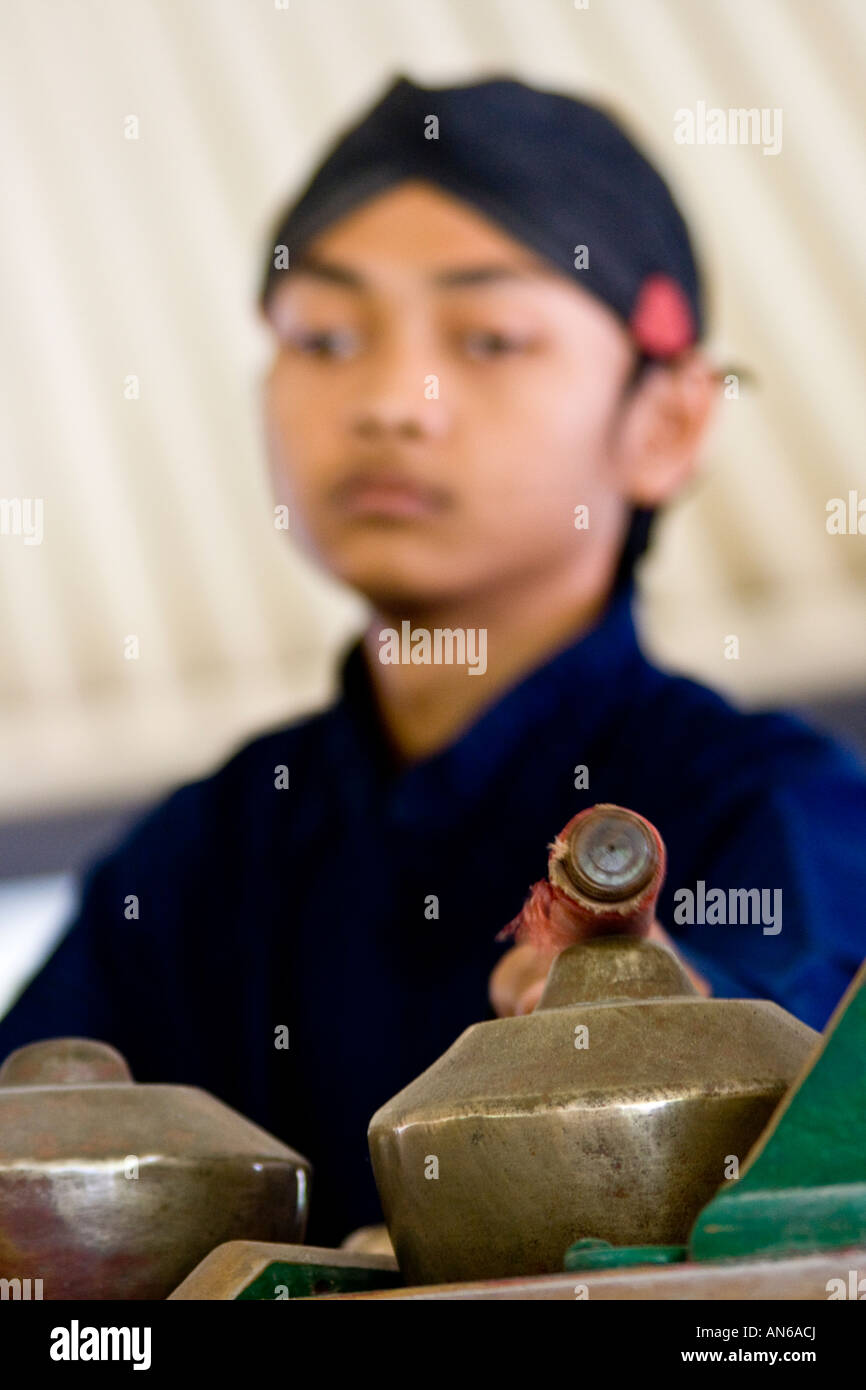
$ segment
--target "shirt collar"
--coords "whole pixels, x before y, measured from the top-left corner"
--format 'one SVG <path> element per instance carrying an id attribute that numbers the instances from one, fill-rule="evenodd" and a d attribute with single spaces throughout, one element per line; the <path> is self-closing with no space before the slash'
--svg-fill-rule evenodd
<path id="1" fill-rule="evenodd" d="M 543 728 L 559 715 L 567 717 L 576 748 L 586 748 L 603 723 L 614 715 L 615 694 L 628 666 L 641 658 L 633 618 L 634 585 L 631 581 L 617 590 L 593 626 L 557 650 L 494 700 L 445 748 L 406 767 L 394 756 L 380 718 L 360 637 L 345 653 L 340 664 L 338 711 L 351 746 L 345 750 L 351 761 L 344 771 L 361 811 L 371 812 L 369 796 L 375 784 L 384 800 L 381 808 L 391 824 L 436 827 L 472 810 L 512 754 L 534 734 L 543 748 Z"/>

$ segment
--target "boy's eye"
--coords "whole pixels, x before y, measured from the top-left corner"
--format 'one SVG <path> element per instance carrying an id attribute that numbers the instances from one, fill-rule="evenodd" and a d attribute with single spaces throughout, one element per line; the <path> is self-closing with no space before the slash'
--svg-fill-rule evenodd
<path id="1" fill-rule="evenodd" d="M 493 330 L 472 332 L 464 335 L 462 341 L 465 349 L 470 357 L 482 359 L 501 356 L 523 350 L 530 344 L 527 338 L 514 336 Z"/>
<path id="2" fill-rule="evenodd" d="M 350 329 L 335 329 L 331 330 L 319 330 L 299 331 L 291 336 L 291 344 L 306 355 L 329 359 L 345 359 L 357 352 L 360 344 L 360 335 Z"/>

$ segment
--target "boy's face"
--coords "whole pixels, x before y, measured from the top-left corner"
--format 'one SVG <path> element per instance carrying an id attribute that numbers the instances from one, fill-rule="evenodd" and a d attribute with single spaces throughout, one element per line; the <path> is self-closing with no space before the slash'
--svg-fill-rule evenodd
<path id="1" fill-rule="evenodd" d="M 587 589 L 612 576 L 629 516 L 629 487 L 622 428 L 629 408 L 622 397 L 636 358 L 627 331 L 611 310 L 464 203 L 425 183 L 410 181 L 392 188 L 333 225 L 318 237 L 273 291 L 267 315 L 277 337 L 277 351 L 265 384 L 267 448 L 275 499 L 290 507 L 290 529 L 329 570 L 377 604 L 391 609 L 480 597 L 568 571 Z M 575 528 L 575 507 L 589 507 L 589 528 Z"/>

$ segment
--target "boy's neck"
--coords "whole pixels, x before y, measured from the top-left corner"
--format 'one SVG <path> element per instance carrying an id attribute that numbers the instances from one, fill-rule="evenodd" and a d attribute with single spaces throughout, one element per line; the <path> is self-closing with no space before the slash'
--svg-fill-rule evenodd
<path id="1" fill-rule="evenodd" d="M 381 718 L 395 752 L 404 763 L 416 762 L 449 746 L 483 709 L 561 648 L 592 627 L 611 599 L 612 576 L 605 575 L 602 582 L 588 587 L 584 577 L 579 585 L 572 576 L 539 585 L 522 585 L 515 592 L 499 590 L 495 596 L 485 595 L 423 607 L 403 608 L 400 613 L 376 610 L 363 638 L 366 661 Z M 443 661 L 407 662 L 407 650 L 419 650 L 420 633 L 430 634 L 429 652 L 436 653 L 433 639 L 436 630 L 461 630 L 468 638 L 466 664 L 447 664 Z M 398 656 L 396 661 L 382 661 L 384 655 Z M 472 663 L 478 666 L 478 674 L 469 673 Z"/>

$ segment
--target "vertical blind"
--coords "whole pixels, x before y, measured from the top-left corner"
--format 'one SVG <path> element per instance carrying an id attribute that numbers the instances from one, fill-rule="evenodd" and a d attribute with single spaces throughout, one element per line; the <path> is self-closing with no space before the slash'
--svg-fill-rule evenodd
<path id="1" fill-rule="evenodd" d="M 756 381 L 723 399 L 701 482 L 666 517 L 643 575 L 643 630 L 652 655 L 751 702 L 781 701 L 866 684 L 866 536 L 827 532 L 828 501 L 866 495 L 863 405 L 866 256 L 864 190 L 866 6 L 855 0 L 509 0 L 3 0 L 0 16 L 0 134 L 6 214 L 0 221 L 0 413 L 0 816 L 153 791 L 209 768 L 242 740 L 327 698 L 335 652 L 362 620 L 362 604 L 316 573 L 274 527 L 265 476 L 258 396 L 269 345 L 252 307 L 272 214 L 336 132 L 399 71 L 434 85 L 503 73 L 612 104 L 670 178 L 702 248 L 712 288 L 713 349 L 721 363 L 746 364 Z M 676 112 L 781 111 L 781 149 L 756 144 L 678 142 Z M 27 501 L 41 505 L 41 544 L 26 543 Z M 740 660 L 725 658 L 725 638 L 739 637 Z"/>

